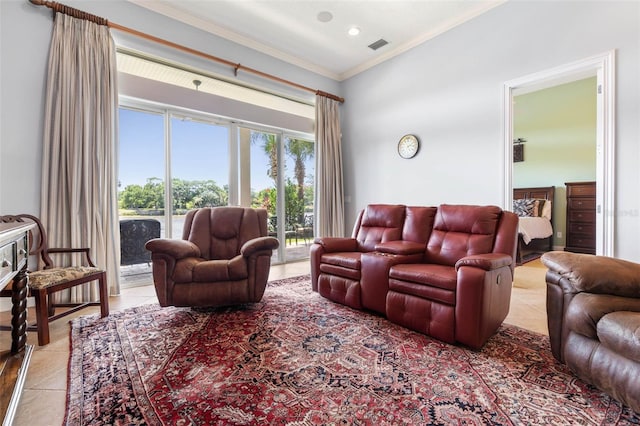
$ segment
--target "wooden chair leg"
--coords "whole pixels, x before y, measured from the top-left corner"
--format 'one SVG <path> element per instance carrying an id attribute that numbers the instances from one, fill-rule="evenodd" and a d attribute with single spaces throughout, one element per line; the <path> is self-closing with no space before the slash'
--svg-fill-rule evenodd
<path id="1" fill-rule="evenodd" d="M 106 279 L 106 272 L 103 272 L 100 276 L 99 280 L 98 280 L 100 296 L 100 301 L 101 317 L 105 317 L 109 315 L 109 308 L 108 291 Z"/>
<path id="2" fill-rule="evenodd" d="M 38 345 L 42 346 L 46 345 L 50 342 L 48 314 L 48 297 L 46 289 L 41 289 L 32 291 L 35 301 L 36 318 L 37 324 Z"/>
<path id="3" fill-rule="evenodd" d="M 55 315 L 55 305 L 53 299 L 53 297 L 47 297 L 47 302 L 48 316 L 50 317 Z"/>

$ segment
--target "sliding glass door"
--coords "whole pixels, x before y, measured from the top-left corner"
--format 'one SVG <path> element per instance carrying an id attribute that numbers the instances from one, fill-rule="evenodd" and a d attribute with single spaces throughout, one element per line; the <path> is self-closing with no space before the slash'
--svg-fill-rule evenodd
<path id="1" fill-rule="evenodd" d="M 314 142 L 306 135 L 295 135 L 277 129 L 241 126 L 230 121 L 189 112 L 158 109 L 150 105 L 133 103 L 120 106 L 120 121 L 119 205 L 121 224 L 133 222 L 134 231 L 139 234 L 143 223 L 152 222 L 154 229 L 159 227 L 158 235 L 146 233 L 154 237 L 181 238 L 185 215 L 188 210 L 201 207 L 235 205 L 267 208 L 269 234 L 279 239 L 280 247 L 274 254 L 273 263 L 292 261 L 308 258 L 310 245 L 313 239 Z M 144 255 L 144 242 L 137 241 L 138 248 Z M 122 246 L 129 244 L 121 231 Z"/>
<path id="2" fill-rule="evenodd" d="M 277 261 L 292 261 L 308 258 L 310 245 L 313 240 L 313 199 L 315 157 L 314 142 L 300 137 L 257 129 L 239 128 L 240 157 L 248 159 L 243 163 L 247 166 L 248 178 L 244 180 L 241 177 L 240 192 L 248 195 L 242 199 L 249 201 L 252 207 L 259 207 L 267 209 L 269 216 L 269 234 L 280 239 Z M 242 183 L 248 180 L 249 186 Z"/>

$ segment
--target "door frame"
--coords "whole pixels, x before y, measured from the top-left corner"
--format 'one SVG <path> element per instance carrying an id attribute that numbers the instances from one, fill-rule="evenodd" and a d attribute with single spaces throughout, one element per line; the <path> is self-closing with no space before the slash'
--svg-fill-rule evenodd
<path id="1" fill-rule="evenodd" d="M 615 49 L 604 53 L 505 82 L 503 88 L 503 166 L 504 174 L 503 203 L 505 210 L 512 210 L 513 192 L 513 97 L 516 90 L 534 91 L 597 75 L 596 175 L 596 255 L 614 256 L 615 166 Z"/>

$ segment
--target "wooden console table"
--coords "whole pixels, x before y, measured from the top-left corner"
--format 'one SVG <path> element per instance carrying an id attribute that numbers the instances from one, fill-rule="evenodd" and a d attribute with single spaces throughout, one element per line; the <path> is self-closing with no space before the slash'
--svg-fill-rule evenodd
<path id="1" fill-rule="evenodd" d="M 5 350 L 0 353 L 0 417 L 4 419 L 2 425 L 11 425 L 13 420 L 25 380 L 33 346 L 26 344 L 27 332 L 26 310 L 28 289 L 27 268 L 29 248 L 28 233 L 34 225 L 27 223 L 0 223 L 0 291 L 11 284 L 12 288 L 11 351 Z"/>

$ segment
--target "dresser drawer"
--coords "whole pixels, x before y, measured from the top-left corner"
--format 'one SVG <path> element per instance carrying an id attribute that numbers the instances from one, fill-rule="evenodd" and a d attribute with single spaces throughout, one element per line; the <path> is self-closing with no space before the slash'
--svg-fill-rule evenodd
<path id="1" fill-rule="evenodd" d="M 567 218 L 571 226 L 571 222 L 594 223 L 596 216 L 595 211 L 590 211 L 586 210 L 582 211 L 578 210 L 573 210 L 568 212 L 568 216 Z"/>
<path id="2" fill-rule="evenodd" d="M 579 183 L 577 184 L 572 184 L 567 186 L 567 197 L 596 197 L 596 189 L 594 184 L 590 183 Z"/>
<path id="3" fill-rule="evenodd" d="M 29 241 L 28 234 L 25 234 L 23 237 L 16 241 L 16 261 L 17 265 L 16 266 L 16 270 L 20 269 L 27 264 L 29 256 Z"/>
<path id="4" fill-rule="evenodd" d="M 593 223 L 571 222 L 569 225 L 569 229 L 570 235 L 579 235 L 583 237 L 586 236 L 593 237 L 595 234 L 595 224 Z"/>
<path id="5" fill-rule="evenodd" d="M 573 198 L 568 201 L 568 207 L 573 210 L 573 209 L 580 210 L 595 210 L 596 202 L 595 198 Z"/>
<path id="6" fill-rule="evenodd" d="M 13 272 L 17 270 L 15 255 L 17 246 L 15 241 L 4 245 L 0 249 L 0 282 L 2 282 Z"/>
<path id="7" fill-rule="evenodd" d="M 588 248 L 590 249 L 595 247 L 595 238 L 592 236 L 569 235 L 567 239 L 567 246 L 574 248 Z"/>

